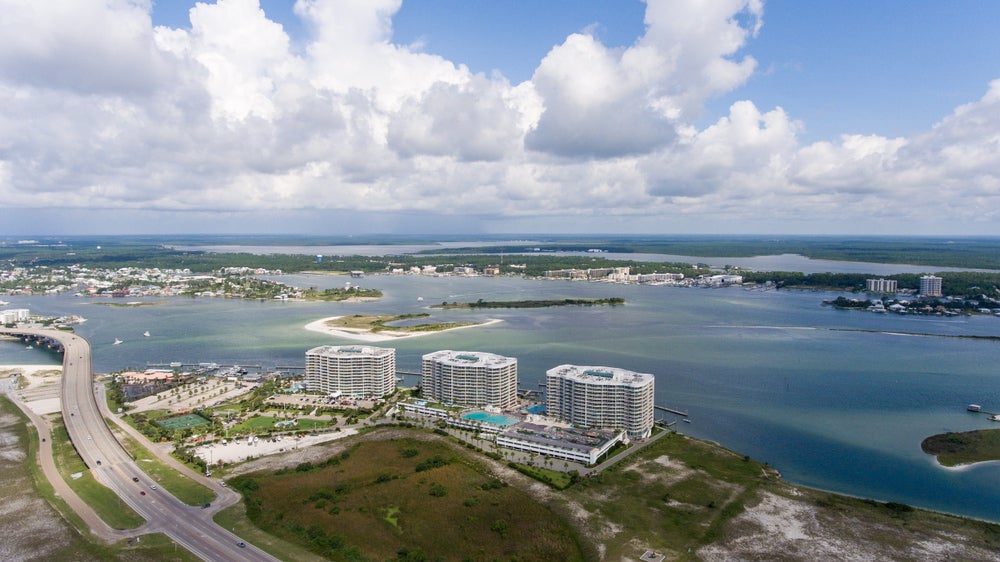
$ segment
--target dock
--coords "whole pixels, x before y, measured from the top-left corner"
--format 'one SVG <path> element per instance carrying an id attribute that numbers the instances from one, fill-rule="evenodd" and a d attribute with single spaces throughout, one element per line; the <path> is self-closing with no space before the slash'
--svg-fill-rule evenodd
<path id="1" fill-rule="evenodd" d="M 663 406 L 658 405 L 654 405 L 654 408 L 663 411 L 684 417 L 688 417 L 688 413 Z"/>

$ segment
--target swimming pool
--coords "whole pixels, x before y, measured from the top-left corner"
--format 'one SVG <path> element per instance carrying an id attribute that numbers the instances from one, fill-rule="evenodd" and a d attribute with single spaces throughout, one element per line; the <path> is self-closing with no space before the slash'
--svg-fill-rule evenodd
<path id="1" fill-rule="evenodd" d="M 546 411 L 546 404 L 536 404 L 524 408 L 528 413 L 533 414 L 544 414 Z"/>
<path id="2" fill-rule="evenodd" d="M 519 420 L 506 416 L 488 413 L 479 411 L 481 412 L 471 412 L 463 415 L 462 418 L 473 421 L 504 427 L 518 423 Z"/>

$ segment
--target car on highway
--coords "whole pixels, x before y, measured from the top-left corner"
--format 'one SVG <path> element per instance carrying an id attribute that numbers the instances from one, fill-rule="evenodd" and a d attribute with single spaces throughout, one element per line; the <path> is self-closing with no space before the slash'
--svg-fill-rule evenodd
<path id="1" fill-rule="evenodd" d="M 146 494 L 146 492 L 144 491 L 140 491 L 140 495 L 145 496 Z"/>
<path id="2" fill-rule="evenodd" d="M 157 486 L 155 484 L 150 486 L 152 490 L 156 490 L 157 488 Z"/>
<path id="3" fill-rule="evenodd" d="M 134 482 L 139 482 L 139 478 L 137 477 L 133 477 L 132 480 Z"/>
<path id="4" fill-rule="evenodd" d="M 237 546 L 241 548 L 245 548 L 246 547 L 246 543 L 242 541 L 239 541 L 235 544 L 237 544 Z"/>

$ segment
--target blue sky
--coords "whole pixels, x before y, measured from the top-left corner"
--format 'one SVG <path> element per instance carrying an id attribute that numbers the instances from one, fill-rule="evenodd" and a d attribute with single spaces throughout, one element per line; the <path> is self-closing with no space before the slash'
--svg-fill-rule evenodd
<path id="1" fill-rule="evenodd" d="M 1000 2 L 724 0 L 578 1 L 361 0 L 71 1 L 54 10 L 13 0 L 0 0 L 7 16 L 0 25 L 0 211 L 0 234 L 210 232 L 533 232 L 895 234 L 995 234 L 1000 220 L 1000 43 L 995 40 Z"/>

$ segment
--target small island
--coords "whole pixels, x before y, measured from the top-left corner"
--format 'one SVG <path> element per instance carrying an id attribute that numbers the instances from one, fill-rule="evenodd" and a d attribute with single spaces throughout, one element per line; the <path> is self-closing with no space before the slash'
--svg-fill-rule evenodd
<path id="1" fill-rule="evenodd" d="M 1000 430 L 991 429 L 962 432 L 951 432 L 930 436 L 923 440 L 921 447 L 924 452 L 935 456 L 939 464 L 946 467 L 957 467 L 975 463 L 1000 460 Z"/>
<path id="2" fill-rule="evenodd" d="M 338 302 L 345 301 L 372 301 L 381 298 L 383 294 L 380 290 L 374 289 L 366 289 L 355 287 L 347 288 L 331 288 L 320 291 L 312 288 L 302 291 L 302 299 L 312 301 Z"/>
<path id="3" fill-rule="evenodd" d="M 393 326 L 392 323 L 416 320 L 430 317 L 429 313 L 415 314 L 385 315 L 356 315 L 325 318 L 306 325 L 305 329 L 341 337 L 371 342 L 383 341 L 430 334 L 457 329 L 489 325 L 500 321 L 495 319 L 480 323 L 464 322 L 451 322 L 421 323 Z"/>
<path id="4" fill-rule="evenodd" d="M 556 306 L 587 306 L 606 305 L 615 306 L 625 304 L 625 299 L 617 297 L 610 298 L 590 299 L 533 300 L 507 301 L 485 301 L 481 299 L 475 302 L 461 303 L 451 303 L 443 302 L 439 305 L 433 305 L 429 308 L 451 309 L 498 308 L 540 308 Z"/>

